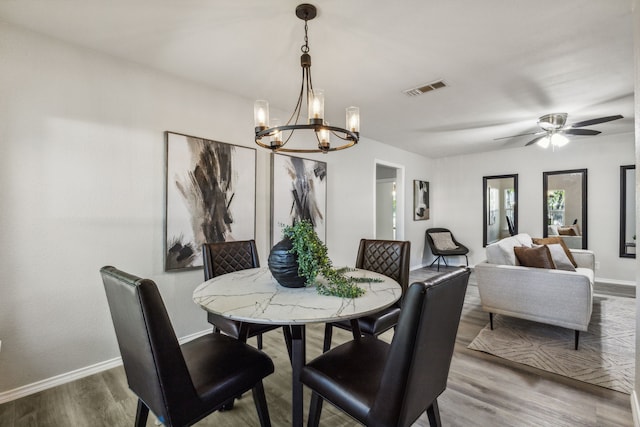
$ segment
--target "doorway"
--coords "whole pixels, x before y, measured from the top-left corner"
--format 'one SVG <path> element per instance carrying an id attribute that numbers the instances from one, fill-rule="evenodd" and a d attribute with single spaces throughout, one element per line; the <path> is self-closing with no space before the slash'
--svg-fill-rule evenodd
<path id="1" fill-rule="evenodd" d="M 379 160 L 375 161 L 375 175 L 374 179 L 375 185 L 374 210 L 375 214 L 374 225 L 374 235 L 376 239 L 391 240 L 404 240 L 404 167 Z"/>

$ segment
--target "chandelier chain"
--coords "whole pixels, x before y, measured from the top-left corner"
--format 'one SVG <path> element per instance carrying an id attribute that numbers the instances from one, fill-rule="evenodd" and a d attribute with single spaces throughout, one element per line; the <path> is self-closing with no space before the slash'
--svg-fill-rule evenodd
<path id="1" fill-rule="evenodd" d="M 305 24 L 304 28 L 305 32 L 305 36 L 304 38 L 305 44 L 301 46 L 301 51 L 304 53 L 308 53 L 310 49 L 309 50 L 308 39 L 308 22 L 309 21 L 305 20 Z"/>

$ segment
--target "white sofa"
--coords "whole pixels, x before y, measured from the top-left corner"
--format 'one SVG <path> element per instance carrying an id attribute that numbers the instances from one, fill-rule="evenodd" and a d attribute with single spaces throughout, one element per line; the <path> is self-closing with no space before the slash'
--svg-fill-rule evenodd
<path id="1" fill-rule="evenodd" d="M 570 250 L 578 266 L 575 271 L 526 267 L 519 265 L 513 249 L 516 246 L 532 246 L 531 237 L 525 234 L 518 234 L 495 243 L 486 247 L 487 260 L 474 266 L 483 310 L 490 313 L 491 328 L 493 329 L 493 314 L 501 314 L 567 328 L 575 329 L 575 349 L 578 347 L 579 331 L 587 331 L 592 312 L 595 257 L 592 251 L 577 249 Z"/>

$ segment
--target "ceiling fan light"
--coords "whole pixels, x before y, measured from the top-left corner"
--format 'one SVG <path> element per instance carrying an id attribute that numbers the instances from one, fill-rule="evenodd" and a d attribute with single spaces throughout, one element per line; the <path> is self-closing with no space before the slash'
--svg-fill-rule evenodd
<path id="1" fill-rule="evenodd" d="M 536 144 L 543 148 L 547 148 L 548 147 L 550 142 L 550 138 L 547 136 L 546 136 L 538 140 Z"/>
<path id="2" fill-rule="evenodd" d="M 565 145 L 569 142 L 569 139 L 563 135 L 555 133 L 551 137 L 551 142 L 553 146 L 557 147 L 561 147 Z"/>

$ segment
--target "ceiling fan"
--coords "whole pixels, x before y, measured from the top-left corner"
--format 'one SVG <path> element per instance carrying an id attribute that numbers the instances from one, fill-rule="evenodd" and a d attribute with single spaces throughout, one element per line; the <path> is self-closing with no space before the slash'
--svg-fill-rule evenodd
<path id="1" fill-rule="evenodd" d="M 591 136 L 600 134 L 600 131 L 588 129 L 582 129 L 580 128 L 624 118 L 622 115 L 607 116 L 583 121 L 567 125 L 566 124 L 568 113 L 553 113 L 544 115 L 539 118 L 537 123 L 542 130 L 508 137 L 498 138 L 496 139 L 502 139 L 530 135 L 535 135 L 536 137 L 524 145 L 528 146 L 536 143 L 545 149 L 550 145 L 553 147 L 560 147 L 568 143 L 569 139 L 564 135 L 574 135 Z"/>

